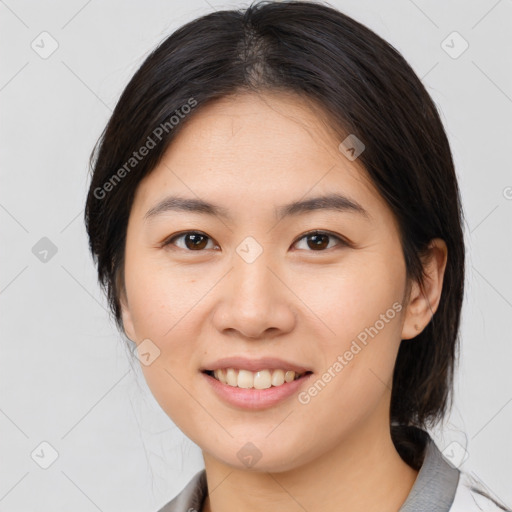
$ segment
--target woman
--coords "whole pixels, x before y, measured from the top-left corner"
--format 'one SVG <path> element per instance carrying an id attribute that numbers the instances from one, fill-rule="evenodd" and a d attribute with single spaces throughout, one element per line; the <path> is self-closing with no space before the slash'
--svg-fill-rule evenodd
<path id="1" fill-rule="evenodd" d="M 162 511 L 261 511 L 278 506 L 280 510 L 441 511 L 505 510 L 445 459 L 425 429 L 442 419 L 448 408 L 456 355 L 464 278 L 464 248 L 459 190 L 448 141 L 434 104 L 412 69 L 395 49 L 362 25 L 328 6 L 308 2 L 260 2 L 247 9 L 215 12 L 184 25 L 152 52 L 126 87 L 92 157 L 93 171 L 85 215 L 91 248 L 118 327 L 135 344 L 148 386 L 169 418 L 202 450 L 205 466 Z"/>

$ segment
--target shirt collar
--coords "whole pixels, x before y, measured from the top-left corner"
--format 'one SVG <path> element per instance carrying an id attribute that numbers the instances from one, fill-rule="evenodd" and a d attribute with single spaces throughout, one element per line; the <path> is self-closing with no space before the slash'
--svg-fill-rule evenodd
<path id="1" fill-rule="evenodd" d="M 408 496 L 398 512 L 425 512 L 423 511 L 449 512 L 454 499 L 460 476 L 460 471 L 449 463 L 444 457 L 429 434 L 423 431 L 427 437 L 424 459 L 414 484 L 410 491 Z"/>

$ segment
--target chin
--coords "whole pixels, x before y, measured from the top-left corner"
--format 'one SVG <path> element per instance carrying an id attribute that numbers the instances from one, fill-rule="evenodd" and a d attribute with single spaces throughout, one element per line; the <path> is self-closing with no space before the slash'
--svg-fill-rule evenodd
<path id="1" fill-rule="evenodd" d="M 252 436 L 253 441 L 234 442 L 230 442 L 226 448 L 219 451 L 219 445 L 215 446 L 213 450 L 207 452 L 218 461 L 239 471 L 264 472 L 278 473 L 292 470 L 306 462 L 297 459 L 297 454 L 304 458 L 304 453 L 298 453 L 301 448 L 302 443 L 298 442 L 286 449 L 280 441 L 277 444 L 275 439 L 272 443 L 265 439 L 266 434 L 262 434 L 260 442 L 256 436 Z M 234 455 L 231 457 L 225 457 L 227 452 Z M 276 444 L 281 448 L 276 451 Z"/>

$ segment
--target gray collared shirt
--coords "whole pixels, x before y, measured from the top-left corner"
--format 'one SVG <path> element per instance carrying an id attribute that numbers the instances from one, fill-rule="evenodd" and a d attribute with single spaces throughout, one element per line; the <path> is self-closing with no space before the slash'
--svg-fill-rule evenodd
<path id="1" fill-rule="evenodd" d="M 433 440 L 428 435 L 424 458 L 415 482 L 407 498 L 398 512 L 450 512 L 459 481 L 460 471 L 454 467 L 445 459 Z M 179 494 L 157 512 L 201 512 L 207 493 L 207 485 L 205 468 L 195 474 Z"/>

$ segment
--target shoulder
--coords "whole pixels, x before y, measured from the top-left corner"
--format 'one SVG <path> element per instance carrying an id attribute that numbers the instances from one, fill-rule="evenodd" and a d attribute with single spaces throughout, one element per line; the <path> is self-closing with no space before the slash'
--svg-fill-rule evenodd
<path id="1" fill-rule="evenodd" d="M 512 512 L 512 509 L 508 508 L 503 504 L 500 504 L 499 500 L 491 496 L 475 478 L 468 473 L 461 471 L 458 484 L 450 512 L 501 512 L 505 511 Z"/>

